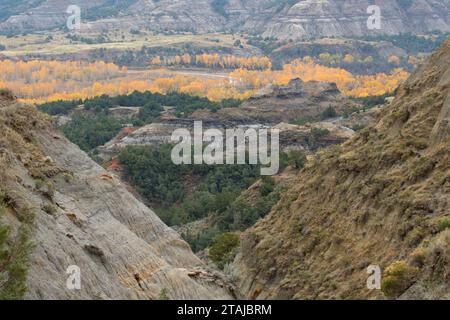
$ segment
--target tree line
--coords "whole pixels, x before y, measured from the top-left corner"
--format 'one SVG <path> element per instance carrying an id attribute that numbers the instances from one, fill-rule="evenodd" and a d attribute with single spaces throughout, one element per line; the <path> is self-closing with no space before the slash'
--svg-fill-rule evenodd
<path id="1" fill-rule="evenodd" d="M 192 56 L 187 53 L 183 55 L 165 56 L 156 56 L 150 61 L 150 65 L 163 66 L 173 66 L 178 65 L 204 67 L 214 69 L 235 69 L 242 68 L 250 70 L 268 70 L 272 68 L 272 63 L 269 57 L 264 56 L 262 57 L 239 57 L 232 55 L 209 54 L 205 53 Z"/>

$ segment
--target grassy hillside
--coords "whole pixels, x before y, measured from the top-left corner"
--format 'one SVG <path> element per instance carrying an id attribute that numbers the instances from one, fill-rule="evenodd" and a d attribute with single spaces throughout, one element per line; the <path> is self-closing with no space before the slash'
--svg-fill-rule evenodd
<path id="1" fill-rule="evenodd" d="M 318 154 L 314 162 L 299 175 L 297 181 L 265 219 L 246 232 L 242 242 L 240 257 L 237 262 L 241 275 L 241 286 L 250 298 L 268 298 L 326 299 L 335 298 L 396 298 L 400 296 L 411 298 L 449 298 L 450 234 L 450 214 L 449 210 L 450 188 L 450 129 L 449 124 L 450 104 L 449 97 L 450 90 L 450 39 L 399 89 L 393 104 L 384 110 L 384 115 L 379 122 L 363 130 L 352 140 L 339 147 L 332 147 Z M 378 265 L 385 270 L 381 291 L 369 291 L 366 286 L 368 265 Z"/>

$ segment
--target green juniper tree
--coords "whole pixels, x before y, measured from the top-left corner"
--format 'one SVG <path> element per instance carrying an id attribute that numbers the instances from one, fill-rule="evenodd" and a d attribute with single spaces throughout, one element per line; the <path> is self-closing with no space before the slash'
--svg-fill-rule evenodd
<path id="1" fill-rule="evenodd" d="M 6 207 L 3 192 L 0 196 L 0 300 L 16 300 L 23 299 L 26 292 L 26 282 L 29 263 L 28 257 L 32 247 L 30 239 L 32 220 L 28 214 L 28 218 L 24 219 L 21 225 L 15 233 L 10 226 L 4 223 L 4 214 Z"/>

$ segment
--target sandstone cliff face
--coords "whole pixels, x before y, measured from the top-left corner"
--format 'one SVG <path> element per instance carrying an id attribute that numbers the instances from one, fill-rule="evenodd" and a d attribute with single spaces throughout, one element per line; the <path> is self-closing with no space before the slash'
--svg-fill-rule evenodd
<path id="1" fill-rule="evenodd" d="M 396 34 L 408 32 L 423 33 L 437 30 L 450 31 L 450 0 L 375 1 L 363 0 L 301 0 L 297 1 L 283 0 L 234 0 L 224 1 L 223 9 L 214 8 L 211 0 L 182 0 L 178 1 L 166 0 L 155 1 L 141 0 L 131 0 L 123 1 L 119 9 L 113 11 L 106 17 L 92 14 L 98 12 L 108 12 L 112 1 L 104 0 L 86 1 L 58 0 L 34 1 L 28 0 L 25 4 L 19 3 L 3 8 L 4 16 L 0 16 L 0 29 L 4 32 L 20 32 L 34 30 L 45 30 L 63 27 L 68 16 L 65 12 L 68 5 L 77 4 L 82 8 L 82 17 L 86 30 L 92 29 L 96 30 L 142 28 L 159 31 L 164 30 L 210 32 L 236 30 L 284 39 L 307 39 L 323 37 L 346 37 L 378 34 Z M 381 30 L 368 30 L 367 25 L 367 7 L 374 2 L 381 7 L 383 19 Z"/>
<path id="2" fill-rule="evenodd" d="M 210 0 L 185 0 L 181 1 L 163 0 L 158 1 L 146 0 L 132 0 L 116 1 L 116 4 L 112 5 L 113 1 L 107 0 L 97 0 L 91 1 L 81 0 L 77 1 L 67 0 L 47 0 L 40 2 L 34 2 L 29 0 L 27 6 L 17 6 L 16 10 L 11 12 L 9 17 L 4 17 L 4 21 L 0 23 L 0 29 L 4 32 L 19 32 L 37 30 L 47 30 L 64 27 L 68 16 L 66 12 L 69 5 L 77 5 L 81 8 L 82 31 L 87 32 L 91 30 L 110 30 L 117 29 L 126 30 L 144 28 L 157 31 L 170 30 L 205 32 L 211 32 L 223 30 L 225 23 L 225 18 L 213 10 Z"/>
<path id="3" fill-rule="evenodd" d="M 27 284 L 28 288 L 27 299 L 155 299 L 164 291 L 171 299 L 231 299 L 232 295 L 220 275 L 204 269 L 202 263 L 191 251 L 187 244 L 181 240 L 177 233 L 162 223 L 153 212 L 133 197 L 116 177 L 110 175 L 87 156 L 53 129 L 48 121 L 32 107 L 20 105 L 4 97 L 0 97 L 0 125 L 4 134 L 1 139 L 1 190 L 6 192 L 10 205 L 6 219 L 14 226 L 20 224 L 17 211 L 35 215 L 33 238 L 35 248 L 32 253 Z M 69 290 L 66 286 L 67 275 L 66 270 L 71 264 L 81 268 L 81 290 Z M 135 280 L 136 273 L 141 280 Z"/>
<path id="4" fill-rule="evenodd" d="M 431 0 L 397 1 L 384 0 L 380 1 L 354 0 L 306 0 L 293 2 L 289 5 L 285 5 L 279 12 L 275 12 L 267 21 L 259 19 L 258 15 L 251 16 L 246 22 L 244 28 L 248 30 L 257 30 L 265 36 L 286 39 L 307 39 L 323 37 L 347 37 L 380 34 L 395 34 L 408 32 L 417 33 L 423 33 L 435 30 L 449 31 L 450 25 L 449 15 L 450 9 L 450 4 L 449 0 L 439 1 Z M 382 17 L 381 30 L 369 30 L 367 26 L 368 16 L 367 9 L 371 3 L 380 6 Z"/>
<path id="5" fill-rule="evenodd" d="M 388 298 L 450 299 L 450 202 L 450 137 L 449 133 L 450 87 L 450 39 L 400 88 L 396 97 L 390 106 L 383 109 L 381 119 L 339 147 L 332 147 L 318 154 L 312 164 L 300 173 L 296 181 L 268 216 L 245 233 L 235 265 L 240 271 L 240 286 L 246 297 L 258 299 L 283 298 L 309 299 L 350 298 Z M 384 271 L 381 291 L 367 289 L 367 267 L 371 265 L 377 265 Z"/>

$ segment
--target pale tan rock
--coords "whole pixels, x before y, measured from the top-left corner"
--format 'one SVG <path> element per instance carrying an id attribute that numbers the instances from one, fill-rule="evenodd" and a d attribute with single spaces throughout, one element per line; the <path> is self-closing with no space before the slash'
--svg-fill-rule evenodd
<path id="1" fill-rule="evenodd" d="M 195 270 L 206 269 L 202 262 L 194 255 L 186 242 L 173 230 L 165 225 L 156 214 L 133 196 L 115 176 L 108 173 L 68 140 L 59 136 L 33 107 L 20 105 L 13 100 L 0 98 L 0 129 L 7 134 L 0 138 L 2 149 L 0 157 L 0 187 L 9 197 L 5 218 L 10 225 L 16 228 L 20 225 L 19 214 L 35 215 L 32 238 L 35 246 L 30 256 L 30 265 L 27 283 L 26 299 L 157 299 L 163 289 L 171 299 L 230 299 L 234 296 L 224 285 L 220 274 L 212 281 L 203 277 L 193 278 L 188 275 Z M 81 290 L 70 290 L 66 283 L 69 276 L 65 271 L 71 266 L 79 266 L 81 273 Z M 24 136 L 33 138 L 33 143 L 27 143 Z M 28 159 L 25 163 L 19 159 Z"/>

